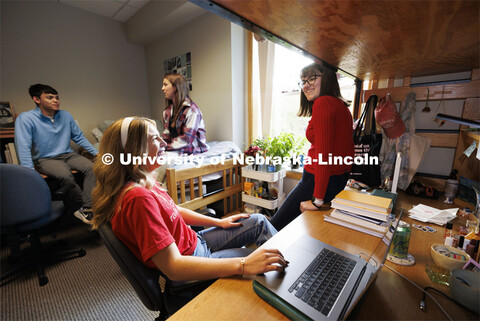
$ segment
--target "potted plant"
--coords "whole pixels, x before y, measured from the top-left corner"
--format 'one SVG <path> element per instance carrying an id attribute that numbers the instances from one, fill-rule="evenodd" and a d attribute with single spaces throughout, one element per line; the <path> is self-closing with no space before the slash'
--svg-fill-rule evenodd
<path id="1" fill-rule="evenodd" d="M 271 138 L 268 136 L 266 136 L 261 138 L 257 138 L 253 141 L 253 145 L 258 146 L 262 152 L 264 154 L 269 147 L 270 146 Z M 264 156 L 266 155 L 262 155 Z"/>
<path id="2" fill-rule="evenodd" d="M 299 140 L 298 137 L 294 142 L 294 144 L 290 155 L 292 159 L 292 169 L 295 169 L 299 167 L 301 163 L 301 159 L 303 159 L 303 155 L 305 154 L 305 146 L 307 142 L 306 138 L 302 136 Z M 297 158 L 300 157 L 300 159 Z"/>
<path id="3" fill-rule="evenodd" d="M 281 170 L 283 162 L 290 156 L 290 153 L 295 143 L 295 138 L 293 134 L 289 133 L 281 133 L 271 139 L 269 144 L 266 150 L 266 156 L 271 158 L 270 166 L 274 165 L 274 169 L 270 167 L 270 171 L 276 171 Z"/>
<path id="4" fill-rule="evenodd" d="M 271 138 L 268 136 L 266 136 L 261 138 L 257 138 L 253 141 L 253 145 L 257 146 L 260 149 L 258 153 L 265 159 L 267 151 L 269 147 L 271 142 Z M 266 170 L 266 165 L 265 163 L 261 163 L 255 165 L 256 170 Z M 254 156 L 257 154 L 253 155 Z"/>
<path id="5" fill-rule="evenodd" d="M 244 153 L 245 156 L 255 157 L 257 154 L 258 153 L 263 153 L 262 149 L 259 146 L 255 145 L 250 145 L 249 147 Z M 253 164 L 251 167 L 251 169 L 256 170 L 258 170 L 258 166 L 257 164 Z"/>

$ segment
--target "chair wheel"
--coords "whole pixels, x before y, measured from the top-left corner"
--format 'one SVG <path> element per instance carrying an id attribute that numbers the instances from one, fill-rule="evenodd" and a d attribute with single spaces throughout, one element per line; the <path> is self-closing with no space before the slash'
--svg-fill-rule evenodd
<path id="1" fill-rule="evenodd" d="M 47 276 L 39 276 L 39 285 L 42 286 L 46 285 L 49 281 Z"/>
<path id="2" fill-rule="evenodd" d="M 83 249 L 82 248 L 79 252 L 79 257 L 82 257 L 86 255 L 86 251 Z"/>

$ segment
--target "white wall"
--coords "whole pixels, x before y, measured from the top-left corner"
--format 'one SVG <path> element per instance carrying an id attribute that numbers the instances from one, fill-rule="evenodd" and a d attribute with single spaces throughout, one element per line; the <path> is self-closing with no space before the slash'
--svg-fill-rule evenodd
<path id="1" fill-rule="evenodd" d="M 58 89 L 61 100 L 61 108 L 68 110 L 79 123 L 86 136 L 91 141 L 95 140 L 89 131 L 100 122 L 107 119 L 115 119 L 132 114 L 150 116 L 150 107 L 144 50 L 143 46 L 130 44 L 125 40 L 124 24 L 75 8 L 52 1 L 1 1 L 1 58 L 0 99 L 11 102 L 17 114 L 31 109 L 35 106 L 28 93 L 28 87 L 35 83 L 45 83 Z"/>
<path id="2" fill-rule="evenodd" d="M 167 59 L 191 51 L 192 73 L 192 85 L 193 89 L 190 96 L 200 108 L 205 119 L 207 141 L 232 140 L 243 149 L 245 125 L 244 119 L 245 103 L 245 72 L 244 68 L 245 64 L 244 44 L 245 38 L 243 30 L 239 30 L 228 21 L 211 13 L 207 13 L 179 28 L 167 36 L 160 38 L 145 47 L 152 116 L 156 119 L 162 119 L 162 114 L 165 107 L 165 98 L 161 90 L 164 73 L 163 61 Z M 234 60 L 244 66 L 234 65 Z"/>

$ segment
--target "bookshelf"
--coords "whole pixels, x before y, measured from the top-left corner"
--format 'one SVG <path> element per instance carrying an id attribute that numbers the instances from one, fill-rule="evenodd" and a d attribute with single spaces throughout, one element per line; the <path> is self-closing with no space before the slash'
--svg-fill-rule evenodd
<path id="1" fill-rule="evenodd" d="M 7 101 L 0 101 L 0 152 L 1 162 L 8 162 L 5 153 L 6 147 L 5 145 L 9 144 L 14 142 L 14 131 L 16 115 L 14 111 L 13 107 L 11 103 Z"/>
<path id="2" fill-rule="evenodd" d="M 5 133 L 0 131 L 0 152 L 1 162 L 6 163 L 7 161 L 7 159 L 5 153 L 6 149 L 5 145 L 9 144 L 14 142 L 14 134 L 13 132 L 9 133 Z"/>

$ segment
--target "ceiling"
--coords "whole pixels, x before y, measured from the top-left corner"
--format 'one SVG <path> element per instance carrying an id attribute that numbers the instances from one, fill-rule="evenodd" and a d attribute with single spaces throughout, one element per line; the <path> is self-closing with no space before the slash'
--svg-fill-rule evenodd
<path id="1" fill-rule="evenodd" d="M 139 10 L 147 4 L 151 0 L 57 0 L 58 2 L 75 7 L 122 22 L 126 22 L 130 18 Z"/>
<path id="2" fill-rule="evenodd" d="M 206 10 L 186 0 L 50 0 L 78 8 L 124 23 L 127 40 L 132 43 L 143 45 L 148 45 L 157 39 L 166 35 L 207 12 Z"/>
<path id="3" fill-rule="evenodd" d="M 440 0 L 418 1 L 397 0 L 393 1 L 375 0 L 364 1 L 348 0 L 217 0 L 210 1 L 190 0 L 195 3 L 269 39 L 282 44 L 292 45 L 329 65 L 336 67 L 362 80 L 396 78 L 444 74 L 465 71 L 480 68 L 480 1 L 462 0 Z"/>

